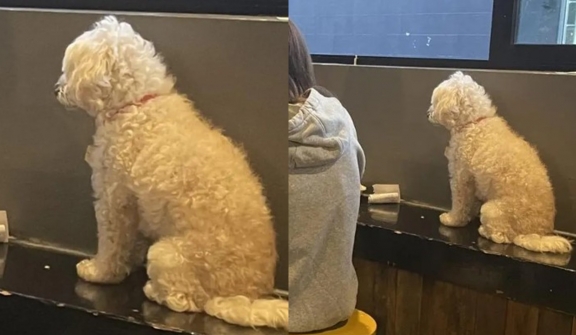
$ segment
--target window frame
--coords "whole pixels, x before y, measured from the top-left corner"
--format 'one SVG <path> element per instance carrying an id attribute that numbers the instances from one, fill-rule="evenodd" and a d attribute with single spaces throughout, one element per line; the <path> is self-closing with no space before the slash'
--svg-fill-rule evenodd
<path id="1" fill-rule="evenodd" d="M 494 0 L 493 5 L 491 34 L 488 60 L 437 59 L 429 58 L 406 58 L 381 56 L 325 55 L 313 54 L 312 58 L 315 63 L 326 63 L 349 64 L 377 66 L 413 67 L 446 68 L 479 69 L 514 70 L 541 71 L 556 71 L 563 72 L 576 71 L 576 45 L 563 45 L 559 44 L 551 45 L 517 44 L 516 39 L 520 5 L 520 0 Z"/>
<path id="2" fill-rule="evenodd" d="M 288 17 L 288 0 L 172 0 L 56 0 L 0 0 L 0 7 L 11 8 L 74 10 L 109 11 L 132 12 L 184 13 L 224 15 L 259 16 Z"/>
<path id="3" fill-rule="evenodd" d="M 560 16 L 562 19 L 562 26 L 559 26 L 557 43 L 561 43 L 565 40 L 566 30 L 566 29 L 568 25 L 567 20 L 568 16 L 568 12 L 567 10 L 570 2 L 576 2 L 576 0 L 559 0 L 562 1 L 562 7 L 561 9 Z"/>

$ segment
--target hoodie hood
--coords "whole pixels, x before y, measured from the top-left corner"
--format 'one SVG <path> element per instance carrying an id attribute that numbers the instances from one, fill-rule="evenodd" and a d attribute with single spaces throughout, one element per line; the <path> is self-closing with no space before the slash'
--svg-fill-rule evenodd
<path id="1" fill-rule="evenodd" d="M 298 113 L 289 120 L 288 127 L 289 153 L 289 169 L 317 168 L 333 164 L 348 150 L 352 142 L 357 142 L 357 137 L 353 123 L 347 111 L 336 98 L 328 98 L 324 96 L 312 88 L 308 98 L 300 108 Z"/>

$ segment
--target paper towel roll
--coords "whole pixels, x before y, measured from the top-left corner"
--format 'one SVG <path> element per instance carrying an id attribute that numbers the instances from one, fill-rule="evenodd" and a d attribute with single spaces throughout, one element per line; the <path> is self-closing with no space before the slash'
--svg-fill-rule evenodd
<path id="1" fill-rule="evenodd" d="M 373 194 L 369 195 L 368 200 L 369 203 L 398 203 L 400 202 L 400 198 L 399 193 L 395 192 L 393 193 L 383 193 Z"/>
<path id="2" fill-rule="evenodd" d="M 9 236 L 8 223 L 6 211 L 0 211 L 0 243 L 7 243 L 9 240 Z"/>

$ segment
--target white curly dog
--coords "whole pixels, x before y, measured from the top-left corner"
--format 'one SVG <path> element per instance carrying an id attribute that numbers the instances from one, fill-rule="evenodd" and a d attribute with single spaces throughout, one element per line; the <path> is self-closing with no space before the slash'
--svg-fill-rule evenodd
<path id="1" fill-rule="evenodd" d="M 429 120 L 433 123 L 442 125 L 450 131 L 451 137 L 444 155 L 448 158 L 452 201 L 452 209 L 440 216 L 441 223 L 447 226 L 456 227 L 465 226 L 480 211 L 480 235 L 497 243 L 512 243 L 529 250 L 540 252 L 567 253 L 573 248 L 568 240 L 560 236 L 553 235 L 555 212 L 555 202 L 552 188 L 547 171 L 534 148 L 510 128 L 505 120 L 496 114 L 496 108 L 482 86 L 476 83 L 471 77 L 461 72 L 457 72 L 434 89 L 428 114 Z"/>
<path id="2" fill-rule="evenodd" d="M 63 61 L 62 74 L 56 86 L 57 99 L 65 106 L 83 109 L 97 121 L 94 142 L 87 150 L 86 159 L 92 169 L 92 184 L 95 196 L 95 210 L 98 227 L 98 253 L 93 259 L 80 262 L 77 266 L 78 275 L 84 280 L 95 283 L 119 283 L 147 259 L 148 282 L 143 289 L 147 297 L 176 311 L 205 312 L 228 322 L 244 326 L 263 326 L 286 328 L 288 321 L 288 301 L 272 297 L 277 256 L 272 220 L 260 182 L 251 169 L 242 150 L 198 114 L 192 103 L 174 89 L 175 82 L 152 43 L 142 38 L 129 24 L 109 16 L 94 25 L 93 29 L 84 33 L 67 47 Z"/>

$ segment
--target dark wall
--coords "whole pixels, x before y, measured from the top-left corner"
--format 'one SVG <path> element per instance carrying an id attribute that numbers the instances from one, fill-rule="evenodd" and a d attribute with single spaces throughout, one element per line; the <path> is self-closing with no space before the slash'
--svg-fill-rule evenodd
<path id="1" fill-rule="evenodd" d="M 94 252 L 96 244 L 96 225 L 93 212 L 89 168 L 84 161 L 84 153 L 93 133 L 93 120 L 84 113 L 66 111 L 53 99 L 53 86 L 60 73 L 62 56 L 67 45 L 103 14 L 0 10 L 0 209 L 7 210 L 13 234 L 20 238 L 33 239 L 71 249 Z M 153 41 L 178 79 L 177 88 L 195 101 L 201 111 L 227 134 L 245 147 L 252 165 L 263 181 L 275 219 L 280 257 L 277 284 L 278 288 L 287 289 L 287 207 L 286 138 L 287 24 L 274 19 L 251 19 L 183 15 L 175 16 L 135 15 L 125 17 L 144 37 Z"/>
<path id="2" fill-rule="evenodd" d="M 426 113 L 433 88 L 453 71 L 434 69 L 315 65 L 316 73 L 320 84 L 331 90 L 339 97 L 354 119 L 360 141 L 367 155 L 367 166 L 363 181 L 367 184 L 377 183 L 399 183 L 404 199 L 446 208 L 450 207 L 450 194 L 446 159 L 443 154 L 450 134 L 444 129 L 434 126 L 427 121 Z M 556 229 L 576 233 L 576 156 L 574 149 L 576 142 L 573 126 L 576 122 L 576 96 L 574 92 L 576 76 L 564 74 L 494 71 L 468 71 L 472 76 L 487 89 L 501 113 L 517 131 L 538 148 L 541 156 L 548 168 L 555 190 L 558 214 Z"/>

